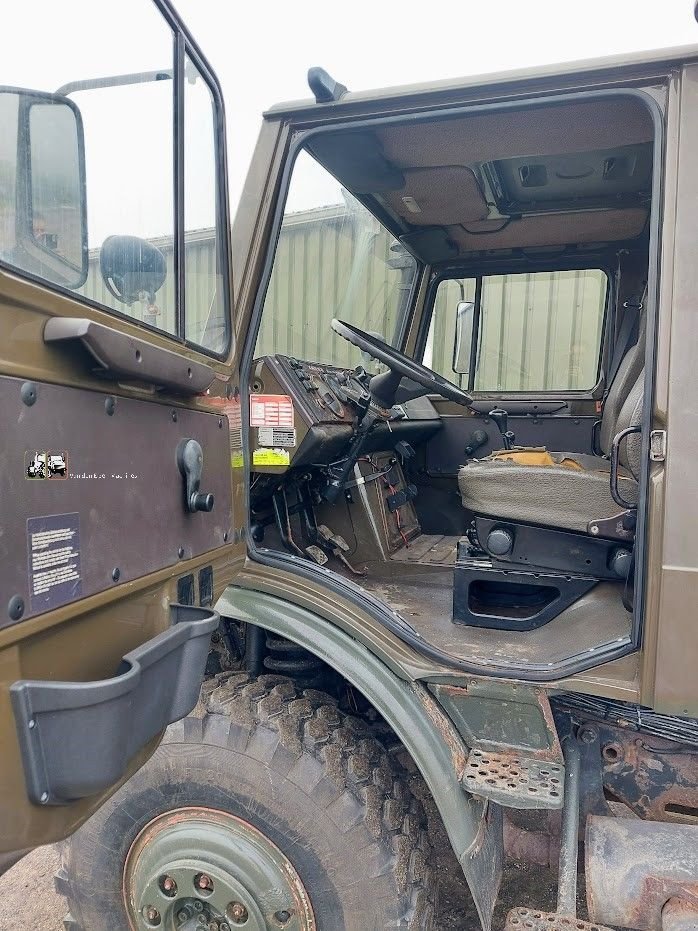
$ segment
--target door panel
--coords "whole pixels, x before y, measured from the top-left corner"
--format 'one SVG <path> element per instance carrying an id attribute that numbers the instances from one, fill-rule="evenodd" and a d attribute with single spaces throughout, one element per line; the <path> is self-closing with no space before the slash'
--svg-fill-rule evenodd
<path id="1" fill-rule="evenodd" d="M 17 439 L 6 455 L 6 467 L 1 477 L 4 533 L 0 541 L 0 588 L 4 610 L 1 627 L 137 578 L 224 545 L 232 525 L 229 440 L 219 415 L 62 386 L 34 383 L 31 406 L 22 400 L 24 381 L 0 377 L 0 419 L 7 424 L 21 424 Z M 214 494 L 214 509 L 209 513 L 191 513 L 183 506 L 185 480 L 177 465 L 177 447 L 187 439 L 195 439 L 204 451 L 201 492 Z M 28 477 L 38 453 L 43 459 L 43 475 Z"/>
<path id="2" fill-rule="evenodd" d="M 0 210 L 0 655 L 0 872 L 29 848 L 65 838 L 150 757 L 168 723 L 187 714 L 196 701 L 217 616 L 213 606 L 245 558 L 242 469 L 231 469 L 231 441 L 239 436 L 238 357 L 229 344 L 232 325 L 225 135 L 220 89 L 203 56 L 167 0 L 130 0 L 120 6 L 106 37 L 99 12 L 85 9 L 79 37 L 65 7 L 45 31 L 65 53 L 50 60 L 21 51 L 22 41 L 36 51 L 36 31 L 13 21 L 18 48 L 2 64 L 3 79 L 15 86 L 0 94 L 0 157 L 9 161 L 13 211 Z M 41 192 L 41 214 L 27 192 Z"/>

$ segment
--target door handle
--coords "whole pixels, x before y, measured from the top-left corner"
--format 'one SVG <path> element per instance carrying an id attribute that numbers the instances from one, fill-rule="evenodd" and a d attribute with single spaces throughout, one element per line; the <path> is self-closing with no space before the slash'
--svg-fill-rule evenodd
<path id="1" fill-rule="evenodd" d="M 177 448 L 177 463 L 180 471 L 185 481 L 185 506 L 189 512 L 193 513 L 199 511 L 208 512 L 212 511 L 214 504 L 214 496 L 200 491 L 200 486 L 203 468 L 203 451 L 201 446 L 195 439 L 185 439 L 180 442 Z"/>

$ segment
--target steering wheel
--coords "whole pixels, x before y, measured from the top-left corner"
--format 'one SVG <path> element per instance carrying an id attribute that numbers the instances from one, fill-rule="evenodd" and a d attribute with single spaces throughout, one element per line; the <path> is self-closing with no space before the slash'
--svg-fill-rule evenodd
<path id="1" fill-rule="evenodd" d="M 402 378 L 410 379 L 426 389 L 425 393 L 434 393 L 463 406 L 470 406 L 473 400 L 471 396 L 460 388 L 437 373 L 400 352 L 381 339 L 335 317 L 331 322 L 332 329 L 362 351 L 388 366 L 390 372 L 373 376 L 369 385 L 370 392 L 375 401 L 384 408 L 390 408 L 395 402 L 395 397 Z"/>

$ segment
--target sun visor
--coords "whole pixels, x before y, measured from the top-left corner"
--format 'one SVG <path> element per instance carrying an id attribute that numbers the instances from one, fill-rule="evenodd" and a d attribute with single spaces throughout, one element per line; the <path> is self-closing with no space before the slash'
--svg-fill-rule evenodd
<path id="1" fill-rule="evenodd" d="M 472 170 L 465 166 L 441 166 L 432 168 L 405 170 L 405 185 L 401 190 L 385 193 L 384 199 L 394 212 L 412 225 L 425 226 L 458 224 L 484 220 L 488 215 L 488 208 L 478 182 Z"/>
<path id="2" fill-rule="evenodd" d="M 405 183 L 404 174 L 386 159 L 376 136 L 370 132 L 344 132 L 342 133 L 326 133 L 314 137 L 307 147 L 316 159 L 326 168 L 346 187 L 354 193 L 382 193 L 401 189 Z"/>
<path id="3" fill-rule="evenodd" d="M 445 229 L 434 227 L 428 229 L 418 230 L 399 237 L 401 241 L 410 252 L 417 256 L 426 264 L 431 264 L 447 260 L 456 257 L 460 251 Z"/>

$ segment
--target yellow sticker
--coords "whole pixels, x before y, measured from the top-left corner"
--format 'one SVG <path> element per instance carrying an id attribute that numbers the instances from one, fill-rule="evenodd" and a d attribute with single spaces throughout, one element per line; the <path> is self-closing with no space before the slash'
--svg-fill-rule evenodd
<path id="1" fill-rule="evenodd" d="M 244 464 L 243 455 L 242 451 L 240 450 L 232 453 L 231 458 L 231 466 L 233 469 L 238 468 L 242 468 Z"/>
<path id="2" fill-rule="evenodd" d="M 290 453 L 288 449 L 278 448 L 260 448 L 253 451 L 253 465 L 266 466 L 285 466 L 290 464 Z"/>

